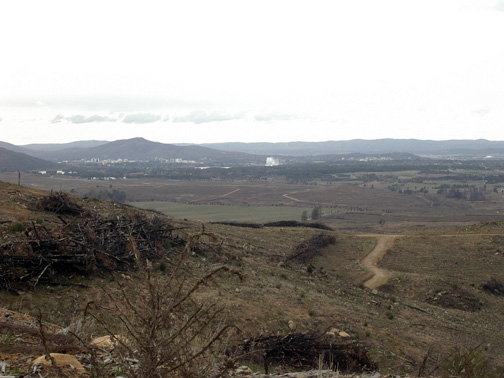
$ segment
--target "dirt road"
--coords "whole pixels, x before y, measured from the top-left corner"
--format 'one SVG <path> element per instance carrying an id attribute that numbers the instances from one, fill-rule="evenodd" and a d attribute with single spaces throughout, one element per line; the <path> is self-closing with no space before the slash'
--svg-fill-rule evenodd
<path id="1" fill-rule="evenodd" d="M 361 260 L 361 264 L 368 270 L 373 273 L 373 277 L 363 283 L 364 286 L 372 289 L 376 289 L 387 283 L 391 275 L 391 273 L 385 269 L 380 268 L 376 265 L 382 260 L 386 253 L 393 245 L 396 235 L 361 235 L 364 236 L 371 236 L 376 238 L 376 244 L 373 250 L 365 257 Z"/>
<path id="2" fill-rule="evenodd" d="M 378 264 L 383 258 L 387 252 L 393 245 L 396 238 L 403 237 L 407 235 L 393 235 L 371 234 L 361 234 L 360 237 L 372 237 L 376 238 L 376 244 L 373 250 L 365 257 L 361 260 L 361 264 L 374 275 L 362 284 L 369 289 L 377 289 L 387 283 L 390 278 L 392 273 L 385 269 L 378 267 Z M 460 237 L 483 236 L 500 236 L 503 234 L 497 233 L 476 233 L 474 234 L 452 234 L 432 235 L 438 237 Z M 414 237 L 413 235 L 408 237 Z"/>

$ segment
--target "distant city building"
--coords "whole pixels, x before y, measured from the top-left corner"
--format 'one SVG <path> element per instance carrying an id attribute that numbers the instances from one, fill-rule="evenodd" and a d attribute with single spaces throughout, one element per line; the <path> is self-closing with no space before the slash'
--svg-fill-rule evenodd
<path id="1" fill-rule="evenodd" d="M 266 162 L 266 166 L 276 166 L 280 165 L 280 161 L 279 158 L 273 157 L 267 157 Z"/>

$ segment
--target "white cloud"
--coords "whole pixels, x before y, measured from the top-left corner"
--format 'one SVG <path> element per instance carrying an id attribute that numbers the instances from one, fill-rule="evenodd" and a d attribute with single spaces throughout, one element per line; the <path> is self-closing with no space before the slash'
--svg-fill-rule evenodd
<path id="1" fill-rule="evenodd" d="M 285 121 L 290 120 L 294 118 L 293 116 L 286 114 L 259 114 L 254 117 L 255 122 L 256 121 L 271 121 L 278 120 Z"/>
<path id="2" fill-rule="evenodd" d="M 88 123 L 99 122 L 97 123 L 104 122 L 116 122 L 117 120 L 116 118 L 112 118 L 107 116 L 92 115 L 90 116 L 78 115 L 74 115 L 72 116 L 64 118 L 74 124 Z"/>
<path id="3" fill-rule="evenodd" d="M 51 123 L 58 123 L 64 120 L 69 122 L 73 124 L 95 123 L 108 122 L 115 122 L 118 120 L 112 117 L 95 115 L 86 116 L 82 115 L 74 115 L 66 117 L 61 114 L 57 114 L 51 121 Z"/>
<path id="4" fill-rule="evenodd" d="M 139 113 L 135 114 L 130 114 L 126 115 L 121 122 L 130 124 L 132 123 L 137 124 L 153 123 L 161 120 L 161 115 L 157 114 L 145 113 Z"/>
<path id="5" fill-rule="evenodd" d="M 197 124 L 212 122 L 223 121 L 236 120 L 244 118 L 244 113 L 230 114 L 226 114 L 217 112 L 213 112 L 209 114 L 204 111 L 200 110 L 195 110 L 188 114 L 183 116 L 175 117 L 173 121 L 177 123 L 190 122 Z"/>
<path id="6" fill-rule="evenodd" d="M 50 122 L 53 123 L 59 123 L 64 120 L 65 120 L 65 117 L 61 114 L 56 115 Z"/>

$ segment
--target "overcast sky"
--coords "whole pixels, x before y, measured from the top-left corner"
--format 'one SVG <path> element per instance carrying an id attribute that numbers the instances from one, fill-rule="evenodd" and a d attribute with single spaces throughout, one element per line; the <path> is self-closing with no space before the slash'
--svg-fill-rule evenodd
<path id="1" fill-rule="evenodd" d="M 16 144 L 68 142 L 78 140 L 115 140 L 139 136 L 164 143 L 194 143 L 244 141 L 312 141 L 389 138 L 504 140 L 504 0 L 339 0 L 317 1 L 275 0 L 93 1 L 16 0 L 0 2 L 0 140 Z"/>

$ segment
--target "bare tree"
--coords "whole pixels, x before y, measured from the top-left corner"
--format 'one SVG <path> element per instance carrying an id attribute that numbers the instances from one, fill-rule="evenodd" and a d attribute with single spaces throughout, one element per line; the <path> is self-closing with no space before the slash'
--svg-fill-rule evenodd
<path id="1" fill-rule="evenodd" d="M 115 290 L 103 289 L 111 304 L 107 307 L 93 306 L 93 310 L 88 312 L 117 343 L 118 363 L 123 375 L 130 378 L 193 377 L 208 377 L 221 375 L 223 371 L 222 339 L 235 327 L 226 323 L 223 317 L 223 308 L 218 306 L 215 301 L 203 301 L 197 294 L 203 287 L 213 284 L 213 279 L 222 274 L 236 274 L 241 277 L 239 272 L 232 271 L 225 265 L 213 269 L 197 280 L 184 265 L 197 240 L 205 235 L 204 228 L 201 233 L 190 237 L 183 252 L 168 272 L 154 273 L 150 264 L 142 271 L 140 279 L 134 282 L 138 284 L 134 289 L 116 280 Z"/>

